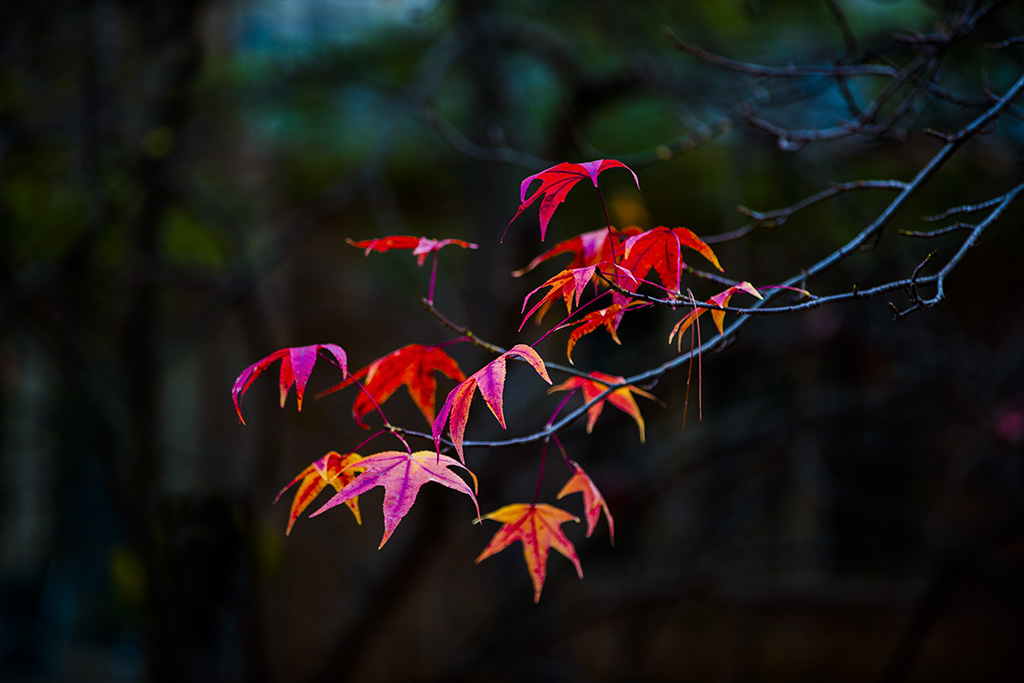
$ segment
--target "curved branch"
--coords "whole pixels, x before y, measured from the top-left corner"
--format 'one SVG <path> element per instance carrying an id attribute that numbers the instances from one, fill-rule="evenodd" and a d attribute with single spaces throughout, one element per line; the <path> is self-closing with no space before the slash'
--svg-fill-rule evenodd
<path id="1" fill-rule="evenodd" d="M 617 389 L 630 385 L 641 385 L 659 380 L 662 376 L 690 361 L 694 356 L 713 351 L 736 336 L 745 325 L 757 315 L 797 311 L 816 307 L 826 303 L 869 297 L 903 288 L 914 293 L 919 286 L 934 284 L 937 288 L 936 296 L 920 301 L 906 311 L 896 313 L 898 317 L 918 308 L 931 306 L 943 299 L 943 282 L 986 228 L 996 221 L 1024 190 L 1024 182 L 1006 193 L 989 216 L 980 223 L 938 274 L 919 278 L 916 269 L 911 278 L 888 283 L 866 290 L 855 288 L 850 292 L 824 297 L 787 307 L 765 307 L 786 287 L 792 288 L 802 282 L 833 267 L 870 240 L 876 238 L 913 193 L 920 189 L 941 167 L 955 151 L 1001 113 L 1024 89 L 1024 74 L 1009 90 L 988 109 L 963 128 L 930 159 L 911 181 L 902 185 L 899 193 L 874 221 L 844 245 L 810 267 L 784 281 L 777 289 L 767 292 L 762 300 L 750 308 L 717 307 L 704 304 L 699 305 L 742 314 L 723 333 L 653 368 L 636 374 L 608 386 L 606 390 L 572 411 L 556 422 L 528 435 L 500 440 L 463 441 L 464 448 L 480 447 L 494 448 L 524 445 L 545 441 L 583 416 L 591 406 L 604 399 Z M 433 435 L 417 431 L 395 428 L 404 435 L 433 441 Z M 656 300 L 654 303 L 683 304 L 674 300 Z M 563 368 L 574 375 L 586 374 L 572 368 Z M 452 328 L 468 334 L 466 329 L 457 326 Z M 546 364 L 550 368 L 564 369 L 554 364 Z M 442 444 L 451 445 L 450 441 L 441 438 Z"/>
<path id="2" fill-rule="evenodd" d="M 823 65 L 799 66 L 791 64 L 783 67 L 766 66 L 734 60 L 711 53 L 699 47 L 687 43 L 678 38 L 671 29 L 665 28 L 664 33 L 676 49 L 723 68 L 749 75 L 770 78 L 817 76 L 839 77 L 848 76 L 878 76 L 899 79 L 904 75 L 901 70 L 891 66 L 872 64 L 846 65 Z"/>

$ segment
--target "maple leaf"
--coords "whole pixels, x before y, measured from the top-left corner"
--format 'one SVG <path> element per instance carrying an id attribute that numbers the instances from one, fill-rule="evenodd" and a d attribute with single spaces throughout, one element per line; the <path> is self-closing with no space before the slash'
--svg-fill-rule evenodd
<path id="1" fill-rule="evenodd" d="M 616 344 L 621 345 L 621 342 L 617 336 L 617 329 L 625 310 L 630 304 L 616 303 L 602 309 L 589 313 L 578 322 L 570 335 L 567 345 L 567 357 L 570 363 L 573 363 L 572 352 L 576 344 L 580 338 L 604 326 Z"/>
<path id="2" fill-rule="evenodd" d="M 367 366 L 350 375 L 348 379 L 318 394 L 318 398 L 346 387 L 359 380 L 366 391 L 361 391 L 355 399 L 352 410 L 353 418 L 360 427 L 369 428 L 362 421 L 363 417 L 375 410 L 374 402 L 379 406 L 388 400 L 399 387 L 405 385 L 411 398 L 429 423 L 434 421 L 437 383 L 433 373 L 437 371 L 454 380 L 460 382 L 467 378 L 459 366 L 441 347 L 410 344 L 374 361 Z"/>
<path id="3" fill-rule="evenodd" d="M 525 297 L 521 311 L 525 309 L 531 297 L 538 291 L 546 287 L 550 287 L 550 291 L 544 296 L 525 314 L 519 329 L 521 330 L 529 318 L 541 308 L 538 318 L 538 323 L 553 301 L 561 294 L 568 313 L 572 312 L 574 306 L 578 306 L 583 290 L 593 277 L 597 266 L 589 266 L 582 268 L 564 270 L 533 290 Z"/>
<path id="4" fill-rule="evenodd" d="M 348 466 L 343 471 L 357 467 L 362 468 L 362 473 L 344 486 L 318 510 L 309 516 L 316 516 L 377 486 L 385 488 L 383 503 L 384 534 L 379 548 L 383 547 L 397 526 L 414 504 L 420 487 L 431 480 L 467 495 L 473 500 L 479 518 L 479 510 L 475 493 L 477 486 L 476 476 L 466 467 L 450 457 L 431 451 L 424 450 L 412 453 L 396 451 L 387 451 L 374 454 Z M 474 485 L 472 489 L 464 480 L 448 468 L 459 467 L 466 470 L 473 479 Z"/>
<path id="5" fill-rule="evenodd" d="M 625 253 L 621 266 L 631 272 L 638 281 L 644 279 L 650 270 L 654 270 L 670 293 L 679 293 L 681 273 L 686 266 L 681 257 L 681 251 L 683 247 L 697 251 L 719 270 L 723 270 L 716 256 L 709 246 L 691 231 L 681 227 L 672 229 L 660 226 L 628 238 L 624 244 Z M 628 282 L 624 287 L 632 291 Z"/>
<path id="6" fill-rule="evenodd" d="M 470 249 L 477 249 L 479 245 L 458 239 L 449 239 L 437 240 L 424 237 L 406 236 L 389 236 L 370 240 L 356 241 L 346 238 L 350 245 L 360 248 L 365 248 L 364 254 L 368 255 L 371 251 L 384 252 L 394 249 L 411 249 L 413 254 L 418 257 L 418 266 L 423 266 L 427 255 L 449 245 L 454 245 Z"/>
<path id="7" fill-rule="evenodd" d="M 625 385 L 614 390 L 604 398 L 591 405 L 588 409 L 587 433 L 591 432 L 606 402 L 631 416 L 638 425 L 641 442 L 645 442 L 645 424 L 632 393 L 654 400 L 658 400 L 653 395 L 632 385 Z M 606 391 L 611 384 L 621 383 L 625 378 L 596 371 L 591 371 L 588 377 L 572 376 L 561 384 L 550 388 L 548 392 L 582 389 L 584 403 L 588 403 Z"/>
<path id="8" fill-rule="evenodd" d="M 532 347 L 524 344 L 517 344 L 462 382 L 451 391 L 432 425 L 432 433 L 435 445 L 435 449 L 439 449 L 440 438 L 446 421 L 449 421 L 449 430 L 452 442 L 460 458 L 464 463 L 463 439 L 471 403 L 477 389 L 502 428 L 506 428 L 503 412 L 503 394 L 507 359 L 512 356 L 518 356 L 526 361 L 548 384 L 552 384 L 542 359 Z"/>
<path id="9" fill-rule="evenodd" d="M 524 316 L 519 329 L 522 330 L 530 316 L 537 312 L 537 322 L 540 322 L 552 303 L 561 295 L 566 307 L 567 314 L 571 314 L 574 307 L 578 307 L 583 290 L 599 269 L 603 272 L 613 272 L 618 280 L 631 284 L 631 292 L 641 284 L 633 277 L 632 273 L 611 262 L 607 262 L 603 264 L 575 269 L 566 269 L 557 274 L 527 294 L 524 300 L 521 312 L 525 309 L 531 297 L 540 290 L 550 286 L 550 291 L 541 298 Z M 630 303 L 624 296 L 618 295 L 622 298 L 618 305 L 620 310 L 624 311 Z M 622 316 L 620 311 L 616 316 L 614 323 L 616 330 Z M 585 317 L 590 318 L 592 313 Z M 598 281 L 594 280 L 596 287 Z"/>
<path id="10" fill-rule="evenodd" d="M 614 522 L 607 503 L 598 489 L 586 472 L 575 461 L 569 460 L 575 472 L 557 495 L 558 500 L 571 493 L 583 493 L 584 499 L 585 517 L 587 521 L 587 538 L 591 536 L 595 529 L 602 509 L 608 524 L 611 544 L 614 545 Z"/>
<path id="11" fill-rule="evenodd" d="M 573 545 L 560 529 L 561 525 L 569 521 L 580 522 L 577 517 L 559 508 L 543 504 L 515 504 L 507 505 L 482 517 L 502 522 L 504 526 L 496 532 L 489 544 L 476 559 L 476 563 L 504 549 L 517 540 L 522 542 L 524 556 L 535 590 L 534 602 L 538 603 L 546 576 L 546 565 L 550 547 L 554 548 L 574 564 L 579 577 L 583 578 L 582 567 Z"/>
<path id="12" fill-rule="evenodd" d="M 293 499 L 286 534 L 288 535 L 298 517 L 329 483 L 338 491 L 355 478 L 363 468 L 358 464 L 363 458 L 354 452 L 343 456 L 332 450 L 326 455 L 310 464 L 276 495 L 275 504 L 287 490 L 297 483 L 301 481 Z M 345 502 L 353 514 L 358 524 L 362 524 L 357 498 L 351 498 Z"/>
<path id="13" fill-rule="evenodd" d="M 618 167 L 625 168 L 630 171 L 639 189 L 639 184 L 636 174 L 624 164 L 616 160 L 596 160 L 584 163 L 574 163 L 564 162 L 524 179 L 521 184 L 521 203 L 514 217 L 509 222 L 509 226 L 529 206 L 542 197 L 539 216 L 542 242 L 544 240 L 547 227 L 555 210 L 564 200 L 569 190 L 581 180 L 588 178 L 598 187 L 597 175 L 608 169 Z M 534 180 L 540 180 L 541 186 L 527 198 L 527 191 Z"/>
<path id="14" fill-rule="evenodd" d="M 696 305 L 686 316 L 675 325 L 670 333 L 669 344 L 678 333 L 679 337 L 677 344 L 681 349 L 682 336 L 683 332 L 706 311 L 710 310 L 714 322 L 720 334 L 724 333 L 723 326 L 725 311 L 705 308 Z M 744 292 L 752 295 L 759 299 L 764 299 L 755 287 L 749 282 L 744 281 L 737 285 L 732 286 L 708 299 L 706 302 L 716 306 L 727 307 L 733 294 L 740 292 Z"/>
<path id="15" fill-rule="evenodd" d="M 273 353 L 243 370 L 234 383 L 232 390 L 233 401 L 241 423 L 245 424 L 240 408 L 240 402 L 245 393 L 259 375 L 277 360 L 281 360 L 279 385 L 280 389 L 280 406 L 284 407 L 288 391 L 294 385 L 296 390 L 297 408 L 301 412 L 305 387 L 320 350 L 332 355 L 327 358 L 341 368 L 343 377 L 347 375 L 347 360 L 345 352 L 341 347 L 333 344 L 315 344 L 307 346 L 284 348 Z"/>
<path id="16" fill-rule="evenodd" d="M 551 249 L 534 258 L 527 266 L 512 273 L 513 277 L 519 277 L 531 271 L 541 263 L 559 254 L 566 253 L 573 253 L 573 260 L 569 265 L 569 269 L 580 268 L 612 261 L 614 253 L 621 253 L 615 248 L 623 242 L 623 237 L 627 238 L 642 232 L 638 226 L 631 226 L 620 231 L 612 227 L 612 241 L 608 240 L 609 232 L 607 228 L 603 228 L 578 235 L 570 239 L 559 242 Z"/>

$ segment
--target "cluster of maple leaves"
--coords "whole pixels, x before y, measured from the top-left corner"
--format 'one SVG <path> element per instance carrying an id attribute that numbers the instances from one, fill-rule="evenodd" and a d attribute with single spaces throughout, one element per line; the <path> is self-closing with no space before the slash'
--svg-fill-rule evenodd
<path id="1" fill-rule="evenodd" d="M 444 348 L 464 337 L 436 346 L 409 344 L 349 373 L 346 352 L 336 344 L 318 344 L 280 349 L 243 370 L 231 389 L 235 408 L 243 425 L 240 400 L 256 378 L 278 360 L 281 408 L 292 386 L 301 412 L 305 389 L 317 358 L 322 356 L 341 370 L 343 380 L 317 397 L 356 385 L 359 391 L 352 406 L 352 417 L 358 426 L 369 428 L 363 419 L 376 411 L 384 424 L 379 434 L 391 433 L 404 447 L 364 456 L 332 451 L 303 469 L 277 496 L 297 484 L 286 531 L 329 484 L 335 492 L 311 517 L 344 503 L 361 524 L 358 496 L 376 486 L 384 487 L 382 548 L 413 505 L 421 486 L 432 481 L 469 496 L 477 511 L 476 521 L 490 519 L 503 524 L 475 561 L 480 561 L 520 541 L 538 602 L 546 576 L 547 558 L 551 547 L 570 560 L 582 579 L 582 567 L 574 547 L 560 527 L 579 518 L 563 509 L 538 501 L 510 504 L 484 515 L 477 503 L 478 480 L 465 463 L 464 440 L 471 404 L 477 392 L 504 430 L 503 398 L 507 361 L 514 358 L 529 365 L 547 384 L 552 385 L 547 365 L 531 345 L 517 343 L 468 377 Z M 712 249 L 687 228 L 617 229 L 608 225 L 561 242 L 512 275 L 520 277 L 560 253 L 572 254 L 571 264 L 525 296 L 523 324 L 536 314 L 538 323 L 556 300 L 562 299 L 568 316 L 553 329 L 572 328 L 565 351 L 571 363 L 573 348 L 582 337 L 603 327 L 618 344 L 617 331 L 627 311 L 651 304 L 635 296 L 643 283 L 659 288 L 672 302 L 689 302 L 689 312 L 676 324 L 668 341 L 680 337 L 708 309 L 720 334 L 726 307 L 734 294 L 742 292 L 760 298 L 757 288 L 744 281 L 706 300 L 713 308 L 706 308 L 682 293 L 683 249 L 695 251 L 721 272 L 722 268 Z M 538 200 L 542 241 L 555 211 L 578 182 L 589 178 L 600 193 L 598 174 L 615 167 L 629 170 L 639 189 L 637 174 L 617 160 L 598 160 L 585 163 L 562 163 L 522 180 L 519 208 L 509 224 Z M 548 391 L 581 391 L 588 416 L 587 431 L 591 432 L 606 402 L 632 416 L 644 441 L 644 422 L 633 394 L 654 399 L 647 391 L 625 383 L 623 378 L 594 371 L 574 374 Z M 403 385 L 431 427 L 432 449 L 413 451 L 400 430 L 389 423 L 382 409 L 383 404 Z M 403 236 L 392 236 L 351 243 L 367 252 L 411 249 L 421 267 L 431 254 L 435 260 L 427 300 L 432 306 L 438 251 L 450 245 L 473 249 L 478 246 L 461 240 Z M 578 463 L 564 456 L 571 475 L 556 498 L 581 492 L 588 537 L 592 536 L 603 512 L 614 543 L 614 520 L 601 491 Z M 458 383 L 436 410 L 437 372 Z M 583 305 L 607 304 L 580 316 L 581 298 L 590 283 L 607 287 Z M 527 197 L 530 186 L 539 179 L 540 187 Z M 451 446 L 459 460 L 442 452 Z M 646 279 L 653 271 L 661 285 Z M 540 292 L 540 298 L 527 310 L 528 303 Z M 551 418 L 551 425 L 567 398 Z M 458 470 L 469 475 L 471 486 Z"/>

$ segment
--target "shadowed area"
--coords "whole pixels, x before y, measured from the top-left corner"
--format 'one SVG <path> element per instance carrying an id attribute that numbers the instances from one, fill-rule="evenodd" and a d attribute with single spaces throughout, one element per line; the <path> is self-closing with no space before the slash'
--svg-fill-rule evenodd
<path id="1" fill-rule="evenodd" d="M 759 681 L 1007 681 L 1024 668 L 1024 308 L 1018 302 L 1024 193 L 1024 7 L 1015 2 L 822 0 L 522 2 L 477 0 L 18 0 L 0 3 L 0 679 L 4 681 L 636 680 Z M 378 486 L 359 496 L 360 525 L 344 505 L 307 520 L 336 489 L 328 484 L 287 533 L 292 490 L 272 501 L 286 483 L 329 454 L 434 449 L 429 416 L 440 412 L 458 377 L 471 376 L 508 348 L 533 344 L 558 390 L 576 369 L 610 382 L 638 377 L 593 419 L 500 449 L 480 444 L 539 434 L 597 394 L 548 393 L 539 363 L 509 362 L 500 397 L 506 432 L 477 396 L 465 427 L 465 458 L 483 515 L 517 503 L 557 505 L 582 523 L 561 522 L 584 579 L 555 538 L 538 604 L 519 540 L 475 565 L 501 526 L 478 519 L 467 489 L 428 477 L 399 526 L 381 520 L 384 495 Z M 593 281 L 609 281 L 648 304 L 594 318 L 592 333 L 552 330 L 579 295 L 576 279 L 558 285 L 542 323 L 523 322 L 524 298 L 563 268 L 587 266 L 576 251 L 531 264 L 540 253 L 586 232 L 588 248 L 642 269 L 651 286 L 597 269 Z M 277 361 L 247 387 L 239 425 L 231 386 L 244 369 L 286 347 L 338 344 L 352 373 L 410 344 L 402 357 L 443 359 L 446 370 L 413 369 L 370 380 L 375 390 L 393 392 L 381 407 L 345 380 L 339 365 L 320 353 L 299 414 L 292 386 L 281 411 Z M 561 162 L 588 163 L 558 206 L 522 206 L 520 182 Z M 614 515 L 615 544 L 603 515 L 589 537 L 582 495 L 556 497 L 580 465 Z M 662 250 L 683 238 L 681 275 L 624 255 L 628 240 Z M 694 301 L 756 310 L 719 317 L 692 315 Z M 696 322 L 668 344 L 669 335 L 689 313 Z"/>

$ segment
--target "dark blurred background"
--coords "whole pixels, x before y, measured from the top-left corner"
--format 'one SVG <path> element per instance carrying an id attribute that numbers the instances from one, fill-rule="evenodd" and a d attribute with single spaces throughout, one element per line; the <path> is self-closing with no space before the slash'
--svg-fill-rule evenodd
<path id="1" fill-rule="evenodd" d="M 890 1 L 488 2 L 481 0 L 160 0 L 146 1 L 5 0 L 0 6 L 0 679 L 5 681 L 648 680 L 736 681 L 1021 680 L 1024 639 L 1024 315 L 1019 304 L 1022 208 L 1015 206 L 987 232 L 948 281 L 946 302 L 893 323 L 884 297 L 752 321 L 728 350 L 702 358 L 702 420 L 696 411 L 696 369 L 684 428 L 685 370 L 669 374 L 652 390 L 668 407 L 640 399 L 648 425 L 643 446 L 629 417 L 609 407 L 589 438 L 577 424 L 562 439 L 608 497 L 618 528 L 613 549 L 603 523 L 589 540 L 582 525 L 567 525 L 587 578 L 553 553 L 541 602 L 535 606 L 519 545 L 474 566 L 496 525 L 471 526 L 472 506 L 442 487 L 430 485 L 382 551 L 379 489 L 363 497 L 363 526 L 342 510 L 300 522 L 286 538 L 287 503 L 271 504 L 279 488 L 326 451 L 350 449 L 367 435 L 350 421 L 351 392 L 278 410 L 274 367 L 245 397 L 247 427 L 238 425 L 228 392 L 241 369 L 280 347 L 331 342 L 344 346 L 355 369 L 406 343 L 436 343 L 451 337 L 420 305 L 430 273 L 406 253 L 364 255 L 343 240 L 402 234 L 471 239 L 481 249 L 442 251 L 436 300 L 443 313 L 504 347 L 540 336 L 532 325 L 515 334 L 522 297 L 561 267 L 560 262 L 516 281 L 509 274 L 556 241 L 604 224 L 596 194 L 582 183 L 556 215 L 543 245 L 531 210 L 497 241 L 518 203 L 519 180 L 554 163 L 616 157 L 636 167 L 643 192 L 620 170 L 601 176 L 613 224 L 686 226 L 707 237 L 746 225 L 737 207 L 781 208 L 839 181 L 912 178 L 941 144 L 920 129 L 956 130 L 982 110 L 923 97 L 886 134 L 786 149 L 737 115 L 744 101 L 781 126 L 830 127 L 845 113 L 837 84 L 825 78 L 762 82 L 675 51 L 662 29 L 721 55 L 768 64 L 818 64 L 873 53 L 902 66 L 924 49 L 892 36 L 942 33 L 965 11 L 996 5 L 972 33 L 942 52 L 941 85 L 975 99 L 1003 91 L 1024 72 L 1024 47 L 984 47 L 1024 33 L 1022 3 Z M 948 257 L 963 237 L 910 241 L 894 229 L 928 229 L 917 218 L 1001 194 L 1021 180 L 1024 127 L 1012 114 L 961 150 L 896 219 L 878 246 L 807 286 L 817 295 L 904 278 L 933 248 Z M 716 249 L 729 275 L 761 285 L 782 281 L 838 247 L 875 218 L 893 194 L 865 191 L 838 198 Z M 674 356 L 666 334 L 681 312 L 645 311 L 625 320 L 618 348 L 601 331 L 583 340 L 573 355 L 578 367 L 630 375 Z M 484 512 L 533 496 L 540 448 L 469 452 Z M 512 435 L 539 428 L 557 403 L 535 377 L 512 370 L 506 407 Z M 427 428 L 404 391 L 387 405 L 392 422 Z M 472 438 L 496 436 L 498 429 L 478 402 L 468 429 Z M 550 502 L 569 473 L 552 456 L 541 498 Z M 480 350 L 462 344 L 451 349 L 468 374 L 488 360 Z M 566 332 L 539 346 L 545 358 L 562 363 Z M 314 371 L 311 394 L 341 378 L 325 363 Z M 885 83 L 859 80 L 857 96 L 868 97 Z"/>

